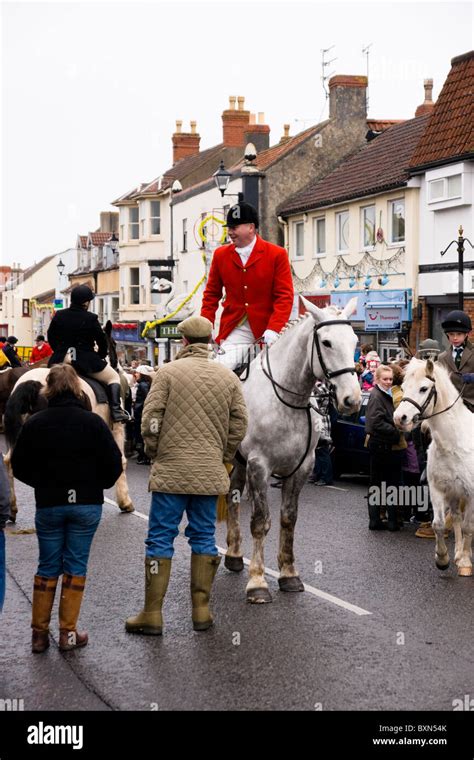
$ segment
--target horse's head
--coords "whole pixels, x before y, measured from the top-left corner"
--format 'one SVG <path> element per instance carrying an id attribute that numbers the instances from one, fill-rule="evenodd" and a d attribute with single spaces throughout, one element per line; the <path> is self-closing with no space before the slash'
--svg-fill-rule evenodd
<path id="1" fill-rule="evenodd" d="M 116 341 L 112 336 L 112 332 L 113 326 L 110 320 L 108 320 L 104 328 L 104 332 L 106 336 L 108 347 L 108 355 L 110 364 L 113 369 L 117 369 L 118 363 L 118 358 L 116 348 Z"/>
<path id="2" fill-rule="evenodd" d="M 394 421 L 397 427 L 404 431 L 410 431 L 417 422 L 420 416 L 432 414 L 437 401 L 437 393 L 435 381 L 435 366 L 431 359 L 424 361 L 413 357 L 407 366 L 402 386 L 403 397 L 394 415 Z M 437 365 L 436 370 L 438 375 L 441 368 Z"/>
<path id="3" fill-rule="evenodd" d="M 308 345 L 308 358 L 314 377 L 326 381 L 331 387 L 336 401 L 338 412 L 345 414 L 350 414 L 360 409 L 361 399 L 361 391 L 355 368 L 354 355 L 357 342 L 357 338 L 348 320 L 357 307 L 357 297 L 353 297 L 342 311 L 333 306 L 321 309 L 303 298 L 304 303 L 314 322 L 311 339 Z"/>

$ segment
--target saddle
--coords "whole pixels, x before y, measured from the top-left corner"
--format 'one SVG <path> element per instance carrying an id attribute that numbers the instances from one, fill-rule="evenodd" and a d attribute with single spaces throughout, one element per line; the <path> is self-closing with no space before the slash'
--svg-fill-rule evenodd
<path id="1" fill-rule="evenodd" d="M 107 385 L 102 383 L 97 380 L 81 374 L 80 376 L 82 380 L 86 382 L 90 386 L 94 392 L 95 397 L 98 404 L 109 404 L 109 398 L 107 390 Z"/>

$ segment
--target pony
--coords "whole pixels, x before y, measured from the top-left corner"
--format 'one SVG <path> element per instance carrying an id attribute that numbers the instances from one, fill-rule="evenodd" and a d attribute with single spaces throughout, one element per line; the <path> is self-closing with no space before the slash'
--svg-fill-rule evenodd
<path id="1" fill-rule="evenodd" d="M 320 430 L 316 409 L 309 403 L 316 379 L 326 380 L 330 387 L 330 393 L 338 409 L 347 414 L 358 410 L 361 402 L 361 392 L 354 365 L 354 355 L 357 339 L 349 321 L 357 302 L 356 296 L 341 310 L 331 306 L 321 309 L 302 297 L 307 313 L 294 324 L 286 326 L 272 345 L 265 348 L 250 364 L 248 376 L 242 387 L 248 410 L 249 426 L 235 458 L 227 504 L 227 551 L 224 565 L 234 573 L 243 570 L 240 523 L 240 498 L 246 483 L 252 509 L 251 526 L 253 553 L 249 568 L 250 574 L 245 596 L 250 603 L 267 603 L 273 601 L 264 574 L 264 541 L 271 524 L 267 495 L 268 480 L 272 474 L 283 479 L 278 560 L 280 575 L 278 580 L 280 591 L 296 592 L 305 590 L 295 566 L 293 546 L 299 494 L 313 466 L 315 450 Z"/>
<path id="2" fill-rule="evenodd" d="M 455 560 L 458 576 L 472 576 L 472 553 L 471 546 L 474 523 L 474 416 L 463 403 L 461 395 L 450 381 L 448 371 L 440 364 L 431 360 L 424 361 L 413 358 L 407 367 L 402 389 L 404 395 L 394 415 L 394 422 L 401 431 L 409 431 L 417 424 L 421 422 L 429 428 L 432 440 L 427 454 L 427 476 L 434 513 L 433 528 L 436 534 L 435 563 L 439 570 L 446 570 L 449 565 L 449 555 L 444 536 L 446 509 L 451 508 L 455 537 Z"/>
<path id="3" fill-rule="evenodd" d="M 9 478 L 11 491 L 11 521 L 15 523 L 18 510 L 14 486 L 14 479 L 11 464 L 11 454 L 23 424 L 30 415 L 45 406 L 42 392 L 46 384 L 46 379 L 50 369 L 46 367 L 40 368 L 33 367 L 19 377 L 7 402 L 4 419 L 6 439 L 9 449 L 4 458 L 5 464 Z M 80 377 L 80 383 L 84 394 L 90 404 L 91 411 L 98 414 L 108 425 L 121 452 L 123 471 L 116 483 L 116 497 L 119 509 L 125 513 L 134 512 L 134 506 L 129 492 L 126 474 L 126 467 L 127 461 L 124 454 L 125 440 L 124 424 L 112 422 L 108 401 L 104 403 L 98 403 L 94 392 L 91 387 L 84 379 Z M 109 362 L 113 368 L 118 370 L 121 380 L 122 390 L 128 389 L 128 383 L 118 361 L 115 342 L 112 336 L 112 325 L 109 320 L 105 327 L 109 353 L 108 358 Z"/>

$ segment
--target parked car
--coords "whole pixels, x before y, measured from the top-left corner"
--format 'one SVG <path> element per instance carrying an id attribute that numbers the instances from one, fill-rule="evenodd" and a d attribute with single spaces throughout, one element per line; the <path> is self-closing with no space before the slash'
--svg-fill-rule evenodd
<path id="1" fill-rule="evenodd" d="M 338 477 L 343 474 L 356 474 L 369 475 L 369 456 L 368 449 L 364 447 L 365 433 L 365 415 L 368 402 L 371 392 L 362 392 L 362 403 L 359 411 L 351 415 L 342 415 L 338 414 L 332 425 L 332 437 L 334 448 L 332 455 L 334 477 Z"/>

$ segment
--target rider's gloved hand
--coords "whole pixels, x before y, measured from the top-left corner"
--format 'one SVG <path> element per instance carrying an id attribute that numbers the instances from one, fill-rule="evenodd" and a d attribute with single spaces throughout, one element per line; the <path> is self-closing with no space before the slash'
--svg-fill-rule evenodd
<path id="1" fill-rule="evenodd" d="M 464 383 L 474 383 L 474 373 L 466 373 L 462 375 L 462 379 Z"/>
<path id="2" fill-rule="evenodd" d="M 270 345 L 275 341 L 278 336 L 278 333 L 273 330 L 269 329 L 268 329 L 264 332 L 263 336 L 265 344 L 269 346 Z"/>

